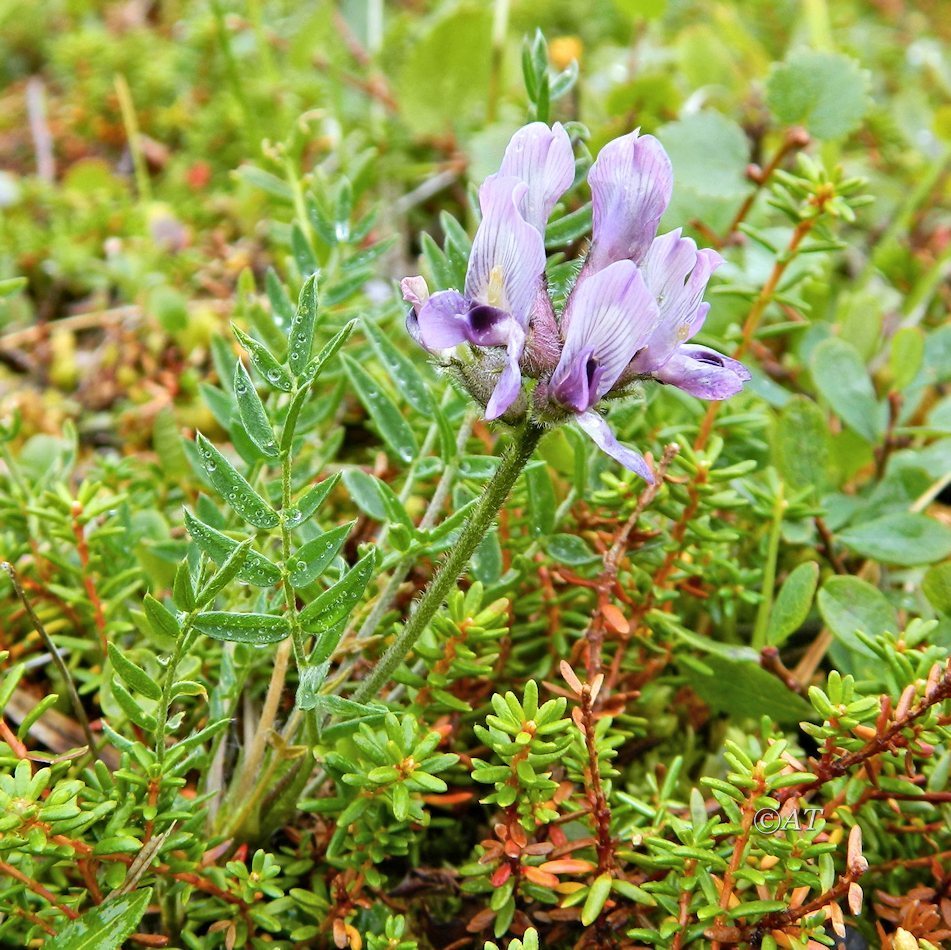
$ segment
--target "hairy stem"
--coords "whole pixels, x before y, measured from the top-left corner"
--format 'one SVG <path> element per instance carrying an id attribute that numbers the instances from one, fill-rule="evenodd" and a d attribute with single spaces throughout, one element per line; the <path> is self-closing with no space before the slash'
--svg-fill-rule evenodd
<path id="1" fill-rule="evenodd" d="M 377 696 L 394 671 L 411 651 L 465 568 L 473 552 L 485 536 L 496 516 L 504 504 L 518 476 L 529 460 L 544 431 L 540 426 L 528 421 L 516 434 L 514 440 L 502 458 L 495 476 L 486 486 L 479 503 L 455 544 L 439 567 L 423 594 L 416 610 L 409 619 L 396 639 L 367 678 L 363 680 L 353 696 L 354 701 L 365 702 Z"/>

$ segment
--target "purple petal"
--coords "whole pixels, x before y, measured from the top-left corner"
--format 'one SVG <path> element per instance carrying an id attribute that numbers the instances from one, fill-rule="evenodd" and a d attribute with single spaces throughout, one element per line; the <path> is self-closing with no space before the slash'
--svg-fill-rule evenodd
<path id="1" fill-rule="evenodd" d="M 660 312 L 660 319 L 644 350 L 638 354 L 631 369 L 639 374 L 653 372 L 662 366 L 674 353 L 677 347 L 698 332 L 710 307 L 701 300 L 712 273 L 723 262 L 723 258 L 713 249 L 698 250 L 693 240 L 682 236 L 679 229 L 657 237 L 652 243 L 641 265 L 648 288 L 658 301 Z"/>
<path id="2" fill-rule="evenodd" d="M 632 261 L 618 261 L 577 284 L 569 297 L 563 317 L 565 343 L 561 358 L 551 380 L 554 393 L 577 411 L 587 409 L 611 389 L 636 352 L 643 347 L 654 328 L 658 317 L 657 305 L 647 288 L 637 266 Z M 582 380 L 589 381 L 588 391 L 583 393 Z M 588 399 L 587 405 L 581 406 L 582 395 Z M 600 371 L 595 375 L 592 360 Z"/>
<path id="3" fill-rule="evenodd" d="M 526 184 L 513 177 L 494 176 L 484 182 L 480 190 L 480 201 L 483 218 L 475 236 L 469 262 L 465 292 L 469 300 L 507 311 L 523 329 L 527 329 L 536 294 L 545 266 L 545 251 L 542 237 L 536 229 L 526 222 L 519 209 L 520 203 L 529 190 Z"/>
<path id="4" fill-rule="evenodd" d="M 679 346 L 672 358 L 653 374 L 655 379 L 663 383 L 675 386 L 698 398 L 714 400 L 726 399 L 740 392 L 744 383 L 750 379 L 751 375 L 744 365 L 711 349 L 691 344 Z"/>
<path id="5" fill-rule="evenodd" d="M 671 163 L 660 142 L 651 135 L 640 136 L 637 131 L 611 141 L 603 147 L 588 175 L 593 201 L 593 244 L 585 266 L 595 272 L 616 261 L 629 260 L 640 261 L 646 253 L 662 216 L 670 201 L 673 180 Z"/>
<path id="6" fill-rule="evenodd" d="M 566 369 L 559 374 L 556 382 L 553 376 L 552 392 L 559 402 L 579 413 L 587 411 L 599 398 L 597 392 L 599 384 L 604 374 L 604 369 L 593 355 L 593 349 L 589 347 L 579 353 L 566 365 Z"/>
<path id="7" fill-rule="evenodd" d="M 579 425 L 601 450 L 624 466 L 642 477 L 651 485 L 654 481 L 653 474 L 641 454 L 619 442 L 607 421 L 598 412 L 588 411 L 578 415 L 575 420 Z"/>
<path id="8" fill-rule="evenodd" d="M 557 122 L 552 128 L 539 121 L 523 127 L 516 132 L 506 149 L 498 175 L 516 178 L 528 184 L 528 191 L 522 200 L 522 209 L 526 220 L 542 234 L 555 204 L 570 186 L 574 178 L 574 156 L 569 137 L 561 124 Z"/>
<path id="9" fill-rule="evenodd" d="M 508 345 L 508 360 L 501 374 L 494 390 L 486 406 L 486 420 L 493 420 L 503 415 L 508 410 L 518 397 L 521 391 L 521 371 L 519 363 L 519 358 L 525 343 L 524 331 L 512 321 L 510 339 Z"/>
<path id="10" fill-rule="evenodd" d="M 448 349 L 468 340 L 469 336 L 468 314 L 471 304 L 460 294 L 452 289 L 438 292 L 430 296 L 417 312 L 419 334 L 422 345 L 429 350 Z"/>

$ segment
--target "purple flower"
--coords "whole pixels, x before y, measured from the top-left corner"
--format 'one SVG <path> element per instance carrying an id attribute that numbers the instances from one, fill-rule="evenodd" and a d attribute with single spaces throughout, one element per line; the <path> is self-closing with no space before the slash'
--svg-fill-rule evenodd
<path id="1" fill-rule="evenodd" d="M 651 471 L 640 454 L 620 444 L 605 420 L 593 407 L 611 391 L 637 351 L 644 345 L 657 323 L 660 312 L 638 268 L 632 261 L 622 260 L 613 263 L 579 283 L 568 298 L 562 322 L 565 341 L 560 360 L 548 384 L 540 386 L 536 399 L 550 399 L 575 415 L 574 419 L 602 450 L 625 466 L 651 482 Z"/>
<path id="2" fill-rule="evenodd" d="M 682 236 L 681 228 L 655 237 L 658 222 L 669 204 L 672 188 L 672 173 L 669 160 L 658 139 L 634 132 L 612 141 L 602 149 L 589 174 L 593 201 L 593 244 L 578 281 L 619 260 L 632 260 L 640 266 L 647 286 L 658 303 L 661 315 L 650 337 L 619 378 L 619 389 L 638 378 L 651 379 L 678 387 L 700 398 L 723 399 L 738 393 L 750 375 L 743 365 L 713 351 L 686 344 L 701 328 L 710 306 L 702 299 L 711 274 L 724 260 L 713 249 L 698 249 L 693 240 Z"/>
<path id="3" fill-rule="evenodd" d="M 479 348 L 505 348 L 505 357 L 486 410 L 488 420 L 500 417 L 513 405 L 521 390 L 521 359 L 541 296 L 548 300 L 543 281 L 545 264 L 544 227 L 556 202 L 572 183 L 575 165 L 569 138 L 560 123 L 551 128 L 538 122 L 519 129 L 507 147 L 499 173 L 485 180 L 479 192 L 482 221 L 474 238 L 463 294 L 451 289 L 428 296 L 420 277 L 403 280 L 404 298 L 414 306 L 408 319 L 408 330 L 420 344 L 432 352 L 446 351 L 464 342 Z M 538 325 L 544 324 L 544 312 Z"/>
<path id="4" fill-rule="evenodd" d="M 498 173 L 487 179 L 479 191 L 483 218 L 474 240 L 464 291 L 446 290 L 430 295 L 422 277 L 402 281 L 403 297 L 412 304 L 407 326 L 414 339 L 436 354 L 466 342 L 481 355 L 474 369 L 467 365 L 463 377 L 468 389 L 486 405 L 486 418 L 497 418 L 513 407 L 521 392 L 523 374 L 538 381 L 531 404 L 536 420 L 549 425 L 573 419 L 603 451 L 650 482 L 651 472 L 642 455 L 619 443 L 597 406 L 605 397 L 625 395 L 635 380 L 651 380 L 678 387 L 699 398 L 722 399 L 737 393 L 751 376 L 743 365 L 713 350 L 687 343 L 700 330 L 710 306 L 702 300 L 711 274 L 723 261 L 716 251 L 699 248 L 678 229 L 657 237 L 656 231 L 672 195 L 672 172 L 669 159 L 657 139 L 634 131 L 605 145 L 589 173 L 593 211 L 592 244 L 560 317 L 556 317 L 545 281 L 544 228 L 555 204 L 574 180 L 573 153 L 564 128 L 536 123 L 522 128 L 511 140 Z"/>

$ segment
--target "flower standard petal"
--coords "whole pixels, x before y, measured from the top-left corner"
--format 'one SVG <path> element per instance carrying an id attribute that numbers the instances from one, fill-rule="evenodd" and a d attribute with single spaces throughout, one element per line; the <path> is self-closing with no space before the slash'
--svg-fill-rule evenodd
<path id="1" fill-rule="evenodd" d="M 551 381 L 554 395 L 576 411 L 581 411 L 579 381 L 584 377 L 589 384 L 587 409 L 610 390 L 635 353 L 643 346 L 655 327 L 658 317 L 657 304 L 648 290 L 638 268 L 632 261 L 616 262 L 576 285 L 568 300 L 563 320 L 565 345 Z"/>
<path id="2" fill-rule="evenodd" d="M 620 443 L 606 420 L 598 413 L 593 410 L 576 415 L 575 420 L 582 429 L 595 443 L 599 448 L 626 468 L 641 476 L 651 485 L 654 481 L 654 477 L 643 456 L 636 451 Z"/>
<path id="3" fill-rule="evenodd" d="M 511 176 L 494 176 L 484 182 L 480 190 L 480 201 L 483 217 L 474 239 L 466 278 L 465 295 L 472 301 L 498 308 L 511 314 L 523 329 L 527 329 L 537 289 L 545 267 L 545 253 L 542 236 L 522 216 L 520 205 L 529 188 L 525 183 Z"/>
<path id="4" fill-rule="evenodd" d="M 559 199 L 572 184 L 575 169 L 574 156 L 570 140 L 563 126 L 558 122 L 551 127 L 541 122 L 535 122 L 521 128 L 515 133 L 506 149 L 499 172 L 499 176 L 516 178 L 528 184 L 528 190 L 522 200 L 522 208 L 525 219 L 542 234 L 553 209 Z"/>
<path id="5" fill-rule="evenodd" d="M 641 136 L 635 131 L 609 143 L 603 147 L 589 173 L 593 205 L 593 242 L 585 268 L 595 273 L 613 262 L 626 259 L 638 262 L 644 257 L 656 232 L 660 220 L 670 201 L 673 180 L 671 163 L 660 142 L 651 135 Z"/>
<path id="6" fill-rule="evenodd" d="M 675 386 L 696 397 L 713 400 L 723 400 L 742 391 L 743 385 L 752 376 L 743 364 L 708 348 L 690 344 L 685 344 L 678 347 L 674 354 L 653 376 L 659 382 Z"/>

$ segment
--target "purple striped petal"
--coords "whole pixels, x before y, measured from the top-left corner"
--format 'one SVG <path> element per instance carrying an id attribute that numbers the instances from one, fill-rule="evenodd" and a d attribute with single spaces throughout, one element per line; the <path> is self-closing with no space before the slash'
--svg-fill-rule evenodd
<path id="1" fill-rule="evenodd" d="M 739 393 L 751 376 L 744 364 L 710 349 L 690 344 L 680 346 L 666 363 L 653 374 L 655 379 L 663 383 L 675 386 L 698 398 L 714 400 L 723 400 Z"/>
<path id="2" fill-rule="evenodd" d="M 522 209 L 525 219 L 542 234 L 555 204 L 571 185 L 574 178 L 574 157 L 570 139 L 560 122 L 551 127 L 541 122 L 535 122 L 521 128 L 515 133 L 506 149 L 498 176 L 517 178 L 528 185 L 528 190 L 522 200 Z"/>
<path id="3" fill-rule="evenodd" d="M 647 288 L 637 266 L 632 261 L 619 261 L 578 283 L 570 295 L 563 318 L 565 342 L 562 354 L 551 380 L 552 391 L 556 399 L 578 412 L 588 409 L 611 389 L 636 352 L 643 346 L 655 327 L 658 316 L 657 305 Z"/>
<path id="4" fill-rule="evenodd" d="M 593 242 L 585 268 L 597 272 L 615 261 L 626 260 L 642 261 L 654 236 L 660 220 L 670 201 L 673 179 L 671 163 L 660 142 L 651 135 L 641 136 L 635 131 L 610 142 L 602 148 L 588 175 L 593 201 Z"/>
<path id="5" fill-rule="evenodd" d="M 698 249 L 694 241 L 682 235 L 678 229 L 656 238 L 652 243 L 641 265 L 647 286 L 658 301 L 660 312 L 660 319 L 644 350 L 638 354 L 631 367 L 631 373 L 644 374 L 657 370 L 673 355 L 678 346 L 698 332 L 710 307 L 702 299 L 712 273 L 723 262 L 723 258 L 713 249 Z"/>
<path id="6" fill-rule="evenodd" d="M 643 456 L 634 450 L 620 443 L 606 420 L 598 412 L 588 411 L 575 416 L 576 422 L 601 450 L 627 468 L 645 479 L 649 484 L 653 484 L 654 477 Z"/>
<path id="7" fill-rule="evenodd" d="M 527 329 L 536 294 L 545 266 L 545 251 L 542 237 L 536 229 L 526 222 L 520 210 L 520 204 L 529 190 L 526 184 L 513 177 L 494 176 L 484 182 L 480 190 L 480 201 L 483 217 L 474 239 L 467 272 L 465 294 L 471 301 L 507 311 L 523 329 Z"/>

